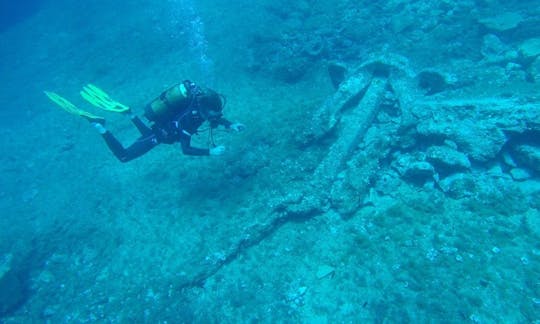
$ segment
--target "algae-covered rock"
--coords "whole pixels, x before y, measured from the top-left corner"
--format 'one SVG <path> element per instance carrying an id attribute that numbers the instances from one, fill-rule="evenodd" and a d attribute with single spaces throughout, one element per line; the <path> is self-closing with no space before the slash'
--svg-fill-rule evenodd
<path id="1" fill-rule="evenodd" d="M 481 52 L 484 57 L 485 61 L 491 63 L 495 63 L 508 62 L 517 58 L 518 56 L 518 52 L 512 49 L 507 45 L 502 42 L 497 36 L 492 34 L 487 34 L 489 35 L 484 36 L 482 45 Z"/>
<path id="2" fill-rule="evenodd" d="M 529 168 L 535 171 L 540 172 L 540 147 L 536 146 L 528 145 L 520 145 L 514 148 L 515 157 L 518 163 L 519 164 Z"/>
<path id="3" fill-rule="evenodd" d="M 426 152 L 427 156 L 426 157 L 428 161 L 434 165 L 437 170 L 443 169 L 445 171 L 457 171 L 471 168 L 471 164 L 468 158 L 465 154 L 447 146 L 432 146 Z"/>
<path id="4" fill-rule="evenodd" d="M 536 83 L 540 83 L 540 56 L 538 56 L 533 62 L 530 67 L 529 72 L 532 78 Z"/>
<path id="5" fill-rule="evenodd" d="M 374 189 L 378 192 L 387 195 L 389 195 L 395 192 L 401 184 L 401 182 L 397 173 L 391 170 L 390 170 L 385 173 L 380 175 L 377 179 Z"/>
<path id="6" fill-rule="evenodd" d="M 540 38 L 534 38 L 524 41 L 519 47 L 519 52 L 526 58 L 532 58 L 536 57 L 540 55 Z"/>
<path id="7" fill-rule="evenodd" d="M 430 163 L 425 161 L 418 157 L 407 154 L 401 156 L 391 164 L 399 173 L 402 177 L 415 182 L 423 182 L 429 179 L 432 179 L 435 173 L 435 169 Z"/>
<path id="8" fill-rule="evenodd" d="M 457 199 L 470 196 L 476 191 L 476 185 L 475 180 L 473 176 L 467 173 L 457 173 L 449 176 L 439 181 L 438 184 L 442 191 L 451 197 Z"/>
<path id="9" fill-rule="evenodd" d="M 427 138 L 438 138 L 450 140 L 458 144 L 461 150 L 468 155 L 469 158 L 476 161 L 486 162 L 492 159 L 499 153 L 506 142 L 506 137 L 502 130 L 494 125 L 490 122 L 480 122 L 471 119 L 467 120 L 463 120 L 458 123 L 451 121 L 446 122 L 442 121 L 426 120 L 419 123 L 417 127 L 417 132 L 421 135 Z"/>
<path id="10" fill-rule="evenodd" d="M 479 22 L 487 28 L 497 31 L 505 31 L 510 30 L 515 28 L 523 21 L 523 17 L 520 14 L 512 12 L 507 12 L 502 14 L 490 17 L 487 17 L 479 20 Z"/>
<path id="11" fill-rule="evenodd" d="M 526 170 L 522 168 L 514 168 L 510 170 L 510 173 L 513 179 L 517 181 L 524 181 L 530 178 L 531 178 L 531 174 Z"/>

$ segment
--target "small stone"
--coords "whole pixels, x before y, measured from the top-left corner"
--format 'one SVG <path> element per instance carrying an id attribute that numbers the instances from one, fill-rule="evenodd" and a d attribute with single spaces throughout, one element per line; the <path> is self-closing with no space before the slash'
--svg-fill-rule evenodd
<path id="1" fill-rule="evenodd" d="M 498 254 L 500 251 L 501 250 L 497 247 L 493 247 L 492 250 L 492 251 L 494 254 Z"/>
<path id="2" fill-rule="evenodd" d="M 529 261 L 527 257 L 524 256 L 520 258 L 520 261 L 523 263 L 521 264 L 528 265 L 529 263 Z"/>
<path id="3" fill-rule="evenodd" d="M 333 276 L 335 273 L 335 268 L 327 265 L 322 265 L 318 267 L 318 269 L 316 275 L 318 279 L 322 279 L 329 276 Z"/>
<path id="4" fill-rule="evenodd" d="M 456 256 L 455 258 L 457 262 L 463 262 L 463 257 L 460 255 L 456 255 Z"/>
<path id="5" fill-rule="evenodd" d="M 307 291 L 308 288 L 304 286 L 300 287 L 298 289 L 298 294 L 299 296 L 303 296 Z"/>

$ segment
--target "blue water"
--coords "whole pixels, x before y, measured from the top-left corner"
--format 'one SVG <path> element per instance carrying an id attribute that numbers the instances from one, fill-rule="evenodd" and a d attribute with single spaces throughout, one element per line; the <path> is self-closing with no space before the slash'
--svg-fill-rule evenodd
<path id="1" fill-rule="evenodd" d="M 148 1 L 49 1 L 1 2 L 0 44 L 0 323 L 141 323 L 540 323 L 540 7 L 533 1 L 334 1 L 200 1 L 188 0 Z M 96 107 L 79 95 L 83 87 L 93 83 L 151 127 L 153 121 L 143 117 L 146 107 L 164 91 L 185 79 L 215 90 L 226 98 L 223 118 L 246 127 L 240 132 L 204 123 L 191 138 L 191 145 L 216 154 L 225 146 L 223 155 L 195 156 L 184 155 L 178 137 L 171 144 L 152 133 L 160 144 L 128 163 L 120 163 L 99 133 L 106 130 L 125 146 L 144 141 L 128 115 Z M 74 106 L 65 110 L 47 97 L 44 90 L 62 97 Z M 105 125 L 91 125 L 80 114 L 104 117 Z"/>

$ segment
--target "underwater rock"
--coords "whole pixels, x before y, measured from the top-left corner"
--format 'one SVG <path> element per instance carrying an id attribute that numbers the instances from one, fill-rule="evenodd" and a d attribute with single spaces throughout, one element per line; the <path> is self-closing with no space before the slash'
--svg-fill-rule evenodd
<path id="1" fill-rule="evenodd" d="M 531 233 L 533 237 L 540 237 L 540 217 L 538 217 L 538 211 L 531 209 L 526 213 L 523 217 L 522 223 L 524 223 L 526 227 Z"/>
<path id="2" fill-rule="evenodd" d="M 285 217 L 289 219 L 295 219 L 299 220 L 313 216 L 322 212 L 323 204 L 321 197 L 316 190 L 310 192 L 299 190 L 291 190 L 287 196 L 281 198 L 277 201 L 273 203 L 274 209 L 279 212 L 283 212 Z"/>
<path id="3" fill-rule="evenodd" d="M 322 37 L 319 35 L 315 35 L 311 37 L 308 37 L 304 40 L 303 51 L 307 56 L 313 58 L 317 58 L 324 54 L 325 48 L 325 44 Z"/>
<path id="4" fill-rule="evenodd" d="M 438 184 L 442 191 L 449 196 L 456 199 L 467 197 L 472 195 L 476 190 L 476 185 L 474 177 L 470 174 L 466 173 L 457 173 L 444 178 L 438 182 Z"/>
<path id="5" fill-rule="evenodd" d="M 503 178 L 509 176 L 505 173 L 504 173 L 502 168 L 500 164 L 495 164 L 495 165 L 488 169 L 486 173 L 487 176 L 494 178 Z"/>
<path id="6" fill-rule="evenodd" d="M 400 182 L 399 176 L 396 172 L 389 170 L 391 171 L 386 172 L 379 177 L 376 182 L 374 187 L 376 191 L 386 195 L 390 195 L 395 192 L 397 188 L 401 185 L 401 180 Z"/>
<path id="7" fill-rule="evenodd" d="M 481 51 L 485 61 L 489 63 L 504 63 L 509 61 L 514 60 L 518 57 L 518 52 L 512 49 L 507 45 L 502 42 L 497 36 L 492 34 L 489 34 L 485 36 L 484 35 Z"/>
<path id="8" fill-rule="evenodd" d="M 529 168 L 537 172 L 540 172 L 540 147 L 529 145 L 519 145 L 514 148 L 514 155 L 516 160 L 519 164 Z"/>
<path id="9" fill-rule="evenodd" d="M 467 154 L 470 159 L 481 162 L 486 162 L 494 158 L 500 151 L 506 142 L 506 137 L 502 130 L 494 125 L 490 122 L 481 122 L 470 119 L 461 120 L 459 123 L 454 121 L 438 121 L 430 119 L 422 121 L 417 125 L 417 133 L 427 138 L 437 139 L 436 138 L 452 140 L 459 145 L 463 152 Z"/>
<path id="10" fill-rule="evenodd" d="M 540 55 L 540 38 L 533 38 L 527 40 L 520 44 L 519 49 L 520 54 L 525 58 L 530 59 L 530 58 L 534 58 Z"/>
<path id="11" fill-rule="evenodd" d="M 512 12 L 507 12 L 502 14 L 491 17 L 484 18 L 479 20 L 479 23 L 485 26 L 486 28 L 497 31 L 505 31 L 510 30 L 515 28 L 523 21 L 523 17 L 520 14 Z"/>
<path id="12" fill-rule="evenodd" d="M 531 65 L 529 69 L 529 72 L 531 77 L 536 83 L 540 83 L 540 56 L 538 57 L 537 57 Z"/>
<path id="13" fill-rule="evenodd" d="M 432 146 L 428 148 L 426 158 L 429 162 L 433 164 L 437 170 L 442 169 L 445 171 L 457 171 L 466 169 L 470 169 L 471 164 L 468 158 L 465 154 L 458 151 L 447 146 Z"/>
<path id="14" fill-rule="evenodd" d="M 403 177 L 413 180 L 426 180 L 432 178 L 435 172 L 433 166 L 429 163 L 425 161 L 421 161 L 419 162 L 414 162 L 408 165 L 404 168 L 402 173 Z"/>
<path id="15" fill-rule="evenodd" d="M 503 162 L 508 166 L 513 168 L 517 167 L 517 165 L 513 158 L 508 151 L 504 151 L 506 152 L 503 152 L 502 157 Z"/>
<path id="16" fill-rule="evenodd" d="M 429 163 L 409 154 L 406 154 L 401 156 L 391 164 L 399 173 L 402 177 L 411 180 L 415 182 L 422 183 L 427 180 L 432 179 L 435 173 L 434 167 Z"/>
<path id="17" fill-rule="evenodd" d="M 519 181 L 524 181 L 530 179 L 531 177 L 530 173 L 526 170 L 521 168 L 514 168 L 510 170 L 510 174 L 514 180 Z"/>

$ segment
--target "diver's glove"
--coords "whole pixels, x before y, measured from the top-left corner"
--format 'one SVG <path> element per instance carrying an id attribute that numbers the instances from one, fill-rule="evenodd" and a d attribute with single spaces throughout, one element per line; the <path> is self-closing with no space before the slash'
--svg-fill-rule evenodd
<path id="1" fill-rule="evenodd" d="M 209 149 L 209 155 L 213 156 L 217 156 L 222 155 L 225 151 L 225 146 L 221 145 L 219 145 L 215 147 Z"/>
<path id="2" fill-rule="evenodd" d="M 245 125 L 241 123 L 234 123 L 230 125 L 229 128 L 230 129 L 236 132 L 240 132 L 244 130 L 245 129 Z"/>

